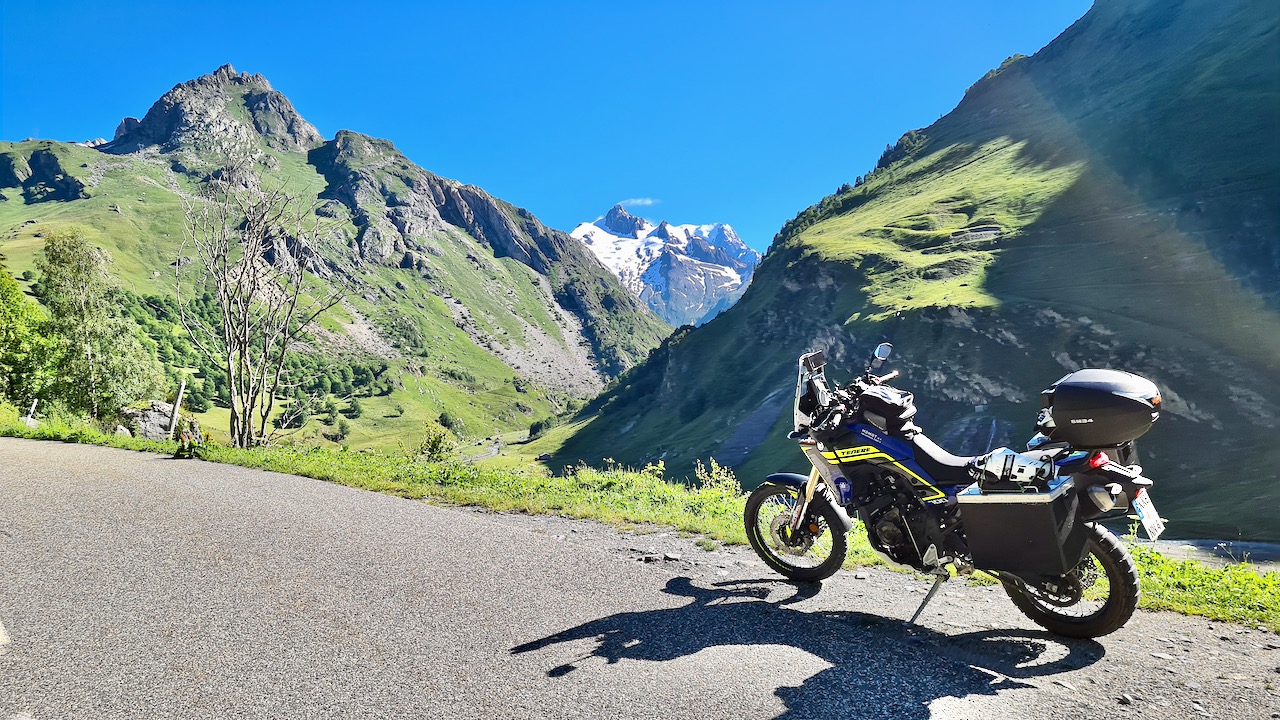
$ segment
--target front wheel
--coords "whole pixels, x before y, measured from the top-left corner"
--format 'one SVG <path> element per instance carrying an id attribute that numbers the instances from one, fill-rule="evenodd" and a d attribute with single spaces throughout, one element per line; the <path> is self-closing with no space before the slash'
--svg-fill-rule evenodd
<path id="1" fill-rule="evenodd" d="M 818 581 L 829 577 L 839 569 L 845 560 L 847 549 L 845 533 L 839 531 L 840 524 L 834 510 L 824 502 L 815 499 L 797 532 L 791 532 L 791 521 L 800 499 L 800 491 L 788 486 L 765 484 L 755 490 L 747 500 L 744 513 L 745 530 L 752 548 L 770 567 L 791 579 L 801 581 Z"/>
<path id="2" fill-rule="evenodd" d="M 1131 617 L 1137 605 L 1139 592 L 1139 581 L 1135 563 L 1115 535 L 1100 525 L 1087 524 L 1087 553 L 1083 561 L 1064 576 L 1043 579 L 1039 582 L 1016 581 L 1006 576 L 1001 578 L 1004 589 L 1018 609 L 1034 622 L 1052 633 L 1075 638 L 1094 638 L 1108 634 L 1122 627 Z"/>

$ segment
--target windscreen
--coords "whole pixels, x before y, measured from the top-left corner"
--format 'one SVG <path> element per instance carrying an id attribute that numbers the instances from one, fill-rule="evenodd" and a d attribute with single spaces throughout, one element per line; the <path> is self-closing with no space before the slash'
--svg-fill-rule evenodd
<path id="1" fill-rule="evenodd" d="M 798 359 L 798 373 L 794 409 L 794 430 L 797 435 L 807 432 L 817 409 L 829 404 L 829 395 L 825 375 L 825 357 L 821 351 L 804 354 Z"/>

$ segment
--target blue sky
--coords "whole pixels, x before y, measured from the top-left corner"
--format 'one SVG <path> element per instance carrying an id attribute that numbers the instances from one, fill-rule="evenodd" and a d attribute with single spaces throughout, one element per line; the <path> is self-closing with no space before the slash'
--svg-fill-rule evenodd
<path id="1" fill-rule="evenodd" d="M 230 62 L 239 70 L 264 74 L 326 138 L 344 128 L 391 140 L 411 159 L 436 174 L 478 185 L 565 231 L 628 198 L 652 203 L 632 208 L 636 214 L 681 223 L 730 222 L 750 245 L 763 250 L 786 219 L 872 167 L 883 148 L 909 129 L 926 126 L 955 106 L 968 86 L 1012 53 L 1033 54 L 1081 16 L 1091 4 L 1082 0 L 1011 0 L 860 2 L 415 2 L 66 2 L 0 3 L 0 140 L 36 137 L 78 141 L 111 135 L 122 116 L 141 116 L 168 88 Z"/>

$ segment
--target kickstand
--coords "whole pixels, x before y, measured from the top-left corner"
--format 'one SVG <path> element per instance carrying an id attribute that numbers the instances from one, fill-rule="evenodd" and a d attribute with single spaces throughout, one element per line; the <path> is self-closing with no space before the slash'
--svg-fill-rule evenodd
<path id="1" fill-rule="evenodd" d="M 933 585 L 909 621 L 909 624 L 914 624 L 922 613 L 926 606 L 931 600 L 942 584 L 949 579 L 949 574 L 938 574 Z"/>

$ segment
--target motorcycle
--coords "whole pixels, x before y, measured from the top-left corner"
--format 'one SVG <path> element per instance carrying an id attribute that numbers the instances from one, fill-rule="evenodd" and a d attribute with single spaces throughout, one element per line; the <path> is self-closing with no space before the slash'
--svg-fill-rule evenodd
<path id="1" fill-rule="evenodd" d="M 842 387 L 826 380 L 824 353 L 812 351 L 799 357 L 792 438 L 797 441 L 812 466 L 810 474 L 773 473 L 748 497 L 743 518 L 751 547 L 772 569 L 796 581 L 821 581 L 838 571 L 847 556 L 847 534 L 859 519 L 874 552 L 889 565 L 932 575 L 937 579 L 910 621 L 914 622 L 952 572 L 963 577 L 979 569 L 995 577 L 1021 613 L 1050 632 L 1068 637 L 1095 638 L 1115 631 L 1129 620 L 1138 603 L 1139 582 L 1134 560 L 1112 532 L 1098 521 L 1133 510 L 1153 541 L 1165 530 L 1148 493 L 1153 481 L 1142 475 L 1134 443 L 1158 419 L 1161 399 L 1155 384 L 1140 376 L 1116 370 L 1088 369 L 1069 373 L 1043 392 L 1035 436 L 1021 453 L 1003 447 L 979 456 L 958 457 L 937 446 L 913 421 L 916 411 L 912 394 L 888 384 L 900 374 L 874 375 L 892 352 L 891 344 L 880 344 L 863 374 Z"/>

